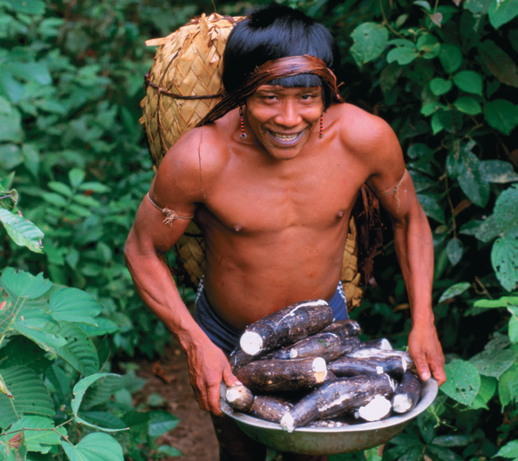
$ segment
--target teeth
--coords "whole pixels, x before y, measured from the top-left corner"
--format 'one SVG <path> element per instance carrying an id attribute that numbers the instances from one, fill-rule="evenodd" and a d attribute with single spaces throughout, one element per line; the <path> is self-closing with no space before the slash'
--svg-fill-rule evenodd
<path id="1" fill-rule="evenodd" d="M 281 140 L 286 141 L 290 141 L 295 139 L 298 135 L 299 134 L 290 134 L 290 135 L 278 133 L 274 133 L 275 137 L 276 137 Z"/>

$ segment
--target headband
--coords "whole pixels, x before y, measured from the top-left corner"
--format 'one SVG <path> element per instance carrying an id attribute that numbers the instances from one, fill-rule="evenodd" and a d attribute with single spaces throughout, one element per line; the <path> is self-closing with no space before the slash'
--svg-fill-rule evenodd
<path id="1" fill-rule="evenodd" d="M 314 74 L 320 77 L 325 85 L 330 89 L 334 100 L 337 102 L 343 102 L 338 90 L 336 77 L 333 73 L 321 59 L 305 54 L 307 55 L 286 57 L 268 61 L 255 69 L 240 87 L 231 93 L 226 94 L 222 100 L 199 122 L 197 126 L 201 126 L 214 121 L 240 105 L 242 101 L 253 94 L 259 86 L 266 84 L 270 81 L 302 74 Z"/>

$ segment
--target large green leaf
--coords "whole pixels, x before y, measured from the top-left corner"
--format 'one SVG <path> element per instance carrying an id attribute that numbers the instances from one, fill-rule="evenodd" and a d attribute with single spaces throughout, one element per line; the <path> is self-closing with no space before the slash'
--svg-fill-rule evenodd
<path id="1" fill-rule="evenodd" d="M 482 107 L 478 101 L 474 97 L 468 96 L 461 96 L 455 100 L 453 104 L 456 109 L 460 112 L 470 115 L 477 115 L 482 113 Z"/>
<path id="2" fill-rule="evenodd" d="M 387 62 L 390 63 L 396 62 L 400 65 L 405 65 L 409 64 L 415 60 L 419 56 L 417 51 L 415 48 L 401 47 L 397 47 L 399 48 L 394 48 L 389 51 L 387 55 Z"/>
<path id="3" fill-rule="evenodd" d="M 120 327 L 114 322 L 108 319 L 102 317 L 98 317 L 95 319 L 96 325 L 86 324 L 85 322 L 77 325 L 89 336 L 102 336 L 108 334 L 114 333 L 120 330 Z"/>
<path id="4" fill-rule="evenodd" d="M 491 263 L 497 277 L 501 285 L 509 292 L 516 289 L 518 285 L 518 228 L 516 231 L 516 236 L 508 238 L 499 238 L 494 242 L 491 253 Z"/>
<path id="5" fill-rule="evenodd" d="M 451 90 L 453 85 L 451 80 L 447 80 L 441 77 L 437 77 L 432 79 L 429 83 L 430 89 L 434 95 L 439 96 L 443 95 L 447 93 Z"/>
<path id="6" fill-rule="evenodd" d="M 477 371 L 482 375 L 492 377 L 499 379 L 502 374 L 512 366 L 516 358 L 514 351 L 508 349 L 500 350 L 489 350 L 485 349 L 485 350 L 471 358 L 469 362 L 476 367 Z"/>
<path id="7" fill-rule="evenodd" d="M 514 104 L 507 100 L 503 99 L 497 99 L 486 104 L 485 109 L 485 116 L 487 121 L 490 126 L 507 135 L 509 135 L 515 129 L 518 124 L 518 108 Z"/>
<path id="8" fill-rule="evenodd" d="M 0 362 L 0 368 L 9 368 L 18 365 L 22 365 L 32 369 L 37 373 L 41 373 L 49 367 L 53 363 L 45 356 L 45 352 L 35 343 L 24 336 L 16 335 L 10 338 L 9 342 L 1 350 L 2 358 Z"/>
<path id="9" fill-rule="evenodd" d="M 63 436 L 67 436 L 67 432 L 64 426 L 56 428 L 53 420 L 45 417 L 28 415 L 24 415 L 21 419 L 14 424 L 9 430 L 12 431 L 23 431 L 24 437 L 24 441 L 28 451 L 34 452 L 47 453 L 51 450 L 52 446 L 59 445 Z"/>
<path id="10" fill-rule="evenodd" d="M 475 94 L 481 96 L 483 95 L 483 77 L 477 72 L 470 70 L 464 70 L 456 73 L 453 77 L 453 83 L 460 89 L 468 93 Z"/>
<path id="11" fill-rule="evenodd" d="M 62 445 L 70 461 L 123 461 L 123 450 L 119 443 L 110 435 L 102 433 L 91 433 L 82 439 L 77 445 L 73 445 L 66 441 L 62 441 Z"/>
<path id="12" fill-rule="evenodd" d="M 97 301 L 89 294 L 81 290 L 74 288 L 62 288 L 52 293 L 49 301 L 50 313 L 56 320 L 83 323 L 96 326 L 97 324 L 95 318 L 101 313 L 101 308 Z"/>
<path id="13" fill-rule="evenodd" d="M 40 15 L 45 11 L 45 2 L 40 0 L 25 0 L 21 1 L 17 0 L 5 0 L 10 6 L 12 8 L 18 13 Z"/>
<path id="14" fill-rule="evenodd" d="M 16 366 L 11 368 L 0 370 L 0 378 L 13 397 L 8 397 L 5 393 L 0 393 L 0 427 L 4 429 L 14 423 L 21 418 L 23 414 L 28 414 L 52 417 L 55 413 L 52 401 L 49 395 L 48 391 L 40 377 L 32 369 L 22 366 Z"/>
<path id="15" fill-rule="evenodd" d="M 109 432 L 114 431 L 126 430 L 128 428 L 116 429 L 105 427 L 100 427 L 85 420 L 79 415 L 79 411 L 86 393 L 93 384 L 103 378 L 109 376 L 117 377 L 118 375 L 111 373 L 96 373 L 82 379 L 73 388 L 74 398 L 71 403 L 72 410 L 78 422 L 84 425 Z"/>
<path id="16" fill-rule="evenodd" d="M 503 373 L 499 380 L 498 385 L 498 392 L 501 405 L 502 409 L 511 403 L 518 401 L 518 364 L 513 364 L 507 371 Z"/>
<path id="17" fill-rule="evenodd" d="M 173 429 L 177 426 L 179 422 L 178 418 L 165 411 L 155 410 L 149 412 L 150 420 L 149 426 L 148 433 L 151 437 L 158 437 L 168 432 Z"/>
<path id="18" fill-rule="evenodd" d="M 59 327 L 51 316 L 40 309 L 34 308 L 26 308 L 22 312 L 16 316 L 15 322 L 12 326 L 14 330 L 38 344 L 41 348 L 56 355 L 58 349 L 64 347 L 68 341 L 59 333 Z"/>
<path id="19" fill-rule="evenodd" d="M 478 50 L 484 62 L 491 72 L 500 82 L 514 87 L 518 87 L 518 76 L 516 64 L 512 58 L 491 40 L 485 40 L 482 44 L 478 46 Z"/>
<path id="20" fill-rule="evenodd" d="M 107 375 L 99 379 L 89 387 L 83 398 L 82 404 L 84 409 L 88 409 L 93 407 L 110 399 L 111 396 L 117 391 L 124 387 L 123 384 L 123 377 L 116 375 Z"/>
<path id="21" fill-rule="evenodd" d="M 445 225 L 446 221 L 443 208 L 439 205 L 435 198 L 428 195 L 422 194 L 417 194 L 418 199 L 426 215 L 431 218 Z"/>
<path id="22" fill-rule="evenodd" d="M 355 28 L 351 34 L 354 41 L 354 43 L 350 48 L 350 52 L 358 66 L 361 67 L 362 65 L 375 59 L 383 53 L 387 45 L 388 39 L 388 30 L 382 25 L 371 22 L 366 22 Z"/>
<path id="23" fill-rule="evenodd" d="M 64 337 L 67 341 L 66 345 L 57 349 L 56 354 L 85 376 L 95 373 L 99 370 L 99 363 L 97 351 L 94 345 L 88 336 L 75 324 L 68 322 L 62 322 L 62 326 L 59 332 L 60 336 Z"/>
<path id="24" fill-rule="evenodd" d="M 463 293 L 471 287 L 471 285 L 467 282 L 461 282 L 451 286 L 446 290 L 444 291 L 440 297 L 438 302 L 440 303 L 459 295 Z"/>
<path id="25" fill-rule="evenodd" d="M 439 59 L 446 73 L 452 74 L 457 71 L 460 67 L 462 63 L 462 53 L 458 46 L 451 44 L 442 44 L 439 55 Z"/>
<path id="26" fill-rule="evenodd" d="M 479 391 L 481 381 L 480 376 L 475 366 L 468 362 L 461 360 L 455 360 L 445 365 L 445 370 L 447 377 L 447 381 L 441 386 L 440 390 L 453 399 L 463 404 L 468 406 L 473 402 Z"/>
<path id="27" fill-rule="evenodd" d="M 12 268 L 8 268 L 3 271 L 2 276 L 1 284 L 8 292 L 10 296 L 31 299 L 35 299 L 40 297 L 46 293 L 50 289 L 52 285 L 50 281 L 43 278 L 43 274 L 41 273 L 36 276 L 24 271 L 16 271 Z"/>
<path id="28" fill-rule="evenodd" d="M 494 28 L 497 29 L 503 25 L 509 22 L 518 16 L 518 0 L 496 0 L 491 3 L 488 13 L 489 21 Z"/>
<path id="29" fill-rule="evenodd" d="M 494 378 L 481 375 L 481 384 L 479 392 L 474 400 L 470 406 L 471 409 L 481 409 L 479 408 L 489 409 L 487 405 L 490 399 L 494 396 L 497 389 L 497 380 Z"/>
<path id="30" fill-rule="evenodd" d="M 513 182 L 518 182 L 518 174 L 514 170 L 513 166 L 509 162 L 500 160 L 486 160 L 481 162 L 481 170 L 485 180 L 491 183 L 498 183 L 503 184 Z"/>
<path id="31" fill-rule="evenodd" d="M 0 221 L 13 241 L 20 246 L 24 246 L 37 253 L 43 253 L 42 240 L 44 236 L 43 232 L 35 225 L 24 217 L 0 207 Z"/>

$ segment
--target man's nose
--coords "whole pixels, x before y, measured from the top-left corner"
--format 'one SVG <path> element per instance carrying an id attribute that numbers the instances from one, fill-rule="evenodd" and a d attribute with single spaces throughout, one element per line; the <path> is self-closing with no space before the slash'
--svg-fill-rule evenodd
<path id="1" fill-rule="evenodd" d="M 282 105 L 280 111 L 275 118 L 275 123 L 281 126 L 288 128 L 297 126 L 301 121 L 301 117 L 298 111 L 297 105 L 293 102 L 289 101 L 285 101 Z"/>

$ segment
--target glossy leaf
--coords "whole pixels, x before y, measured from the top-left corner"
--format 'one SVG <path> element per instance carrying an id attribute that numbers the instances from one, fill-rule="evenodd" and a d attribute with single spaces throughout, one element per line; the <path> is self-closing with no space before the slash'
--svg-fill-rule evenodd
<path id="1" fill-rule="evenodd" d="M 431 90 L 434 95 L 439 96 L 443 95 L 449 92 L 452 88 L 453 84 L 451 80 L 446 80 L 442 78 L 438 77 L 432 79 L 429 84 Z"/>
<path id="2" fill-rule="evenodd" d="M 488 12 L 489 21 L 494 28 L 497 29 L 516 18 L 518 15 L 518 0 L 499 0 L 491 2 Z"/>
<path id="3" fill-rule="evenodd" d="M 446 290 L 445 290 L 439 299 L 439 303 L 443 302 L 456 296 L 458 296 L 468 290 L 471 286 L 468 282 L 460 282 L 462 283 L 458 283 L 451 286 Z"/>
<path id="4" fill-rule="evenodd" d="M 479 374 L 477 370 L 471 363 L 461 360 L 455 360 L 445 365 L 445 368 L 447 379 L 446 383 L 441 386 L 440 390 L 453 399 L 464 405 L 468 406 L 473 402 L 479 391 L 481 382 Z"/>
<path id="5" fill-rule="evenodd" d="M 446 251 L 451 264 L 454 266 L 459 263 L 462 258 L 463 250 L 463 245 L 461 240 L 457 238 L 452 238 L 448 243 L 446 247 Z"/>
<path id="6" fill-rule="evenodd" d="M 498 382 L 498 392 L 501 405 L 503 409 L 513 402 L 518 402 L 518 364 L 515 364 L 503 373 Z"/>
<path id="7" fill-rule="evenodd" d="M 492 183 L 496 183 L 503 184 L 511 182 L 518 182 L 518 174 L 514 170 L 513 166 L 508 162 L 500 160 L 487 160 L 481 162 L 481 170 L 484 177 L 488 182 Z"/>
<path id="8" fill-rule="evenodd" d="M 518 229 L 517 231 L 517 235 L 501 238 L 499 238 L 494 242 L 491 253 L 491 260 L 492 266 L 501 285 L 509 292 L 516 289 L 518 287 Z"/>
<path id="9" fill-rule="evenodd" d="M 6 209 L 0 207 L 0 220 L 9 236 L 17 245 L 26 247 L 34 252 L 41 253 L 43 252 L 42 240 L 44 236 L 43 232 L 34 224 L 23 216 L 13 213 Z"/>
<path id="10" fill-rule="evenodd" d="M 451 74 L 457 71 L 460 67 L 462 63 L 462 54 L 460 50 L 456 45 L 448 44 L 442 44 L 440 51 L 438 56 L 441 63 L 445 72 Z"/>
<path id="11" fill-rule="evenodd" d="M 52 401 L 46 388 L 41 378 L 34 371 L 29 368 L 21 366 L 16 366 L 6 369 L 0 369 L 0 378 L 12 395 L 12 397 L 8 397 L 5 393 L 0 393 L 0 428 L 6 429 L 6 428 L 20 419 L 22 414 L 52 417 L 55 413 Z"/>
<path id="12" fill-rule="evenodd" d="M 453 83 L 460 89 L 465 92 L 481 96 L 483 95 L 483 77 L 477 72 L 470 70 L 464 70 L 456 73 L 453 77 Z"/>
<path id="13" fill-rule="evenodd" d="M 97 325 L 96 318 L 100 313 L 101 308 L 97 301 L 89 294 L 81 290 L 74 288 L 63 288 L 53 292 L 49 301 L 49 312 L 58 321 L 66 321 L 93 325 Z"/>
<path id="14" fill-rule="evenodd" d="M 500 82 L 514 87 L 518 87 L 518 76 L 516 63 L 514 61 L 510 56 L 491 40 L 486 40 L 477 48 L 484 62 L 491 72 Z"/>
<path id="15" fill-rule="evenodd" d="M 391 49 L 387 55 L 387 62 L 389 63 L 396 62 L 400 65 L 405 65 L 409 64 L 417 58 L 418 56 L 417 50 L 414 48 L 401 47 L 397 48 Z"/>
<path id="16" fill-rule="evenodd" d="M 497 99 L 486 104 L 485 109 L 485 116 L 487 121 L 490 126 L 507 135 L 509 135 L 515 129 L 518 124 L 518 108 L 508 100 L 502 99 Z"/>
<path id="17" fill-rule="evenodd" d="M 2 286 L 9 292 L 10 296 L 15 297 L 31 299 L 36 299 L 42 296 L 50 290 L 51 286 L 51 282 L 43 277 L 42 272 L 36 276 L 24 271 L 17 271 L 12 268 L 6 268 L 2 274 Z"/>
<path id="18" fill-rule="evenodd" d="M 387 45 L 388 39 L 388 30 L 383 26 L 379 24 L 371 22 L 366 22 L 355 28 L 351 34 L 351 38 L 354 40 L 354 44 L 350 47 L 350 52 L 359 68 L 364 64 L 373 60 L 380 56 L 384 51 Z"/>
<path id="19" fill-rule="evenodd" d="M 119 443 L 110 435 L 102 433 L 91 433 L 84 437 L 77 445 L 73 445 L 67 441 L 62 441 L 62 445 L 70 461 L 123 461 L 123 450 Z"/>
<path id="20" fill-rule="evenodd" d="M 456 99 L 453 104 L 456 109 L 461 112 L 470 115 L 477 115 L 482 113 L 482 107 L 478 101 L 474 98 L 469 96 L 463 96 Z"/>

